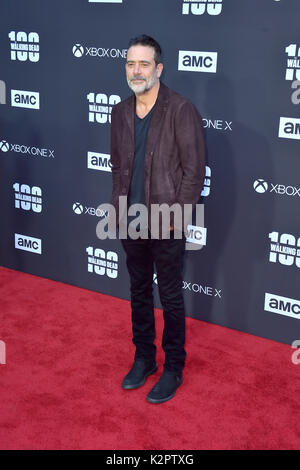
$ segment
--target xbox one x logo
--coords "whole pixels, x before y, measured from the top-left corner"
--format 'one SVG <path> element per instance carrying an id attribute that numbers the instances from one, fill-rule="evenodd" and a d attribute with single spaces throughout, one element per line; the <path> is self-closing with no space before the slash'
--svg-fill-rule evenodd
<path id="1" fill-rule="evenodd" d="M 9 150 L 9 145 L 7 141 L 3 140 L 0 143 L 0 147 L 1 151 L 6 152 Z"/>
<path id="2" fill-rule="evenodd" d="M 79 214 L 78 215 L 83 213 L 84 209 L 81 203 L 77 202 L 73 204 L 73 212 L 74 210 L 75 214 Z"/>
<path id="3" fill-rule="evenodd" d="M 83 46 L 79 44 L 75 44 L 73 47 L 72 51 L 74 55 L 74 56 L 78 58 L 83 56 L 84 52 L 84 48 Z"/>
<path id="4" fill-rule="evenodd" d="M 259 193 L 265 193 L 268 189 L 268 183 L 263 179 L 257 179 L 254 183 L 253 188 L 254 186 L 255 191 Z"/>

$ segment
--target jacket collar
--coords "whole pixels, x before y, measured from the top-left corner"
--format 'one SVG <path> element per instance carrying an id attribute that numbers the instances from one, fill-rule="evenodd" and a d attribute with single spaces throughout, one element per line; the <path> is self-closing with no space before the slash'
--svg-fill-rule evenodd
<path id="1" fill-rule="evenodd" d="M 163 116 L 167 108 L 169 100 L 168 97 L 168 87 L 161 82 L 160 83 L 159 92 L 155 103 L 151 120 L 148 136 L 148 142 L 156 142 L 157 140 Z M 134 120 L 136 103 L 136 99 L 134 93 L 127 101 L 126 120 L 130 130 L 130 135 L 134 144 Z"/>

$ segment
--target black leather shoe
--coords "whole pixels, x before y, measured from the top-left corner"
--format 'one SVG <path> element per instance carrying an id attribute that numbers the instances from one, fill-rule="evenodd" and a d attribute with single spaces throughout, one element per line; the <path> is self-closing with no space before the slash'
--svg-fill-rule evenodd
<path id="1" fill-rule="evenodd" d="M 155 362 L 148 363 L 141 359 L 135 360 L 131 369 L 124 379 L 122 383 L 122 389 L 134 389 L 138 388 L 144 384 L 148 376 L 155 373 L 157 370 L 157 363 Z"/>
<path id="2" fill-rule="evenodd" d="M 154 387 L 151 390 L 147 396 L 147 401 L 156 404 L 162 403 L 167 401 L 174 397 L 177 389 L 182 383 L 182 375 L 174 373 L 164 370 L 164 371 L 161 377 Z"/>

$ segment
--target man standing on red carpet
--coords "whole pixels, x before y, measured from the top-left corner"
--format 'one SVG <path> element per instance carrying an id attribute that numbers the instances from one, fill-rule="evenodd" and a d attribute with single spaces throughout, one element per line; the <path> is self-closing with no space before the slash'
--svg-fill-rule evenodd
<path id="1" fill-rule="evenodd" d="M 198 201 L 202 190 L 205 172 L 205 153 L 201 117 L 193 104 L 183 97 L 170 89 L 159 80 L 163 70 L 160 45 L 151 37 L 144 35 L 130 40 L 127 54 L 126 69 L 127 82 L 134 94 L 113 107 L 111 121 L 111 156 L 113 183 L 112 203 L 118 214 L 120 197 L 127 197 L 126 228 L 131 214 L 130 209 L 136 204 L 149 210 L 160 205 L 175 206 L 181 210 L 185 206 L 194 207 Z M 130 278 L 133 342 L 136 348 L 133 365 L 122 384 L 123 389 L 134 389 L 143 385 L 147 377 L 157 371 L 155 339 L 155 329 L 152 287 L 153 283 L 154 265 L 156 266 L 159 295 L 163 307 L 164 327 L 162 342 L 165 358 L 163 374 L 147 396 L 147 400 L 152 403 L 161 403 L 171 399 L 182 382 L 182 373 L 185 362 L 185 315 L 182 291 L 182 275 L 185 246 L 184 224 L 181 219 L 179 226 L 169 214 L 167 234 L 163 229 L 164 223 L 159 218 L 158 227 L 151 221 L 148 229 L 148 217 L 145 225 L 141 222 L 138 227 L 140 231 L 138 236 L 131 236 L 130 231 L 120 238 L 126 254 L 126 262 Z"/>

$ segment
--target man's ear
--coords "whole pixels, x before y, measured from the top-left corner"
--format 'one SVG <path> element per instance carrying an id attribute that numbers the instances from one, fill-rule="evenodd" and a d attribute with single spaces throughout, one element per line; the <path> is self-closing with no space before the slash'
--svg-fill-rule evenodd
<path id="1" fill-rule="evenodd" d="M 163 70 L 163 64 L 161 63 L 160 62 L 157 66 L 157 78 L 160 78 L 161 75 Z"/>

